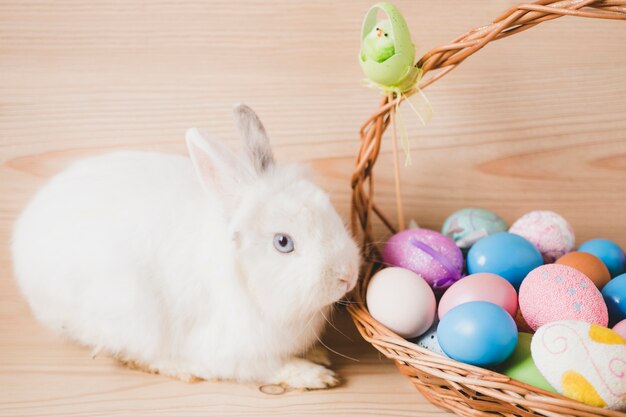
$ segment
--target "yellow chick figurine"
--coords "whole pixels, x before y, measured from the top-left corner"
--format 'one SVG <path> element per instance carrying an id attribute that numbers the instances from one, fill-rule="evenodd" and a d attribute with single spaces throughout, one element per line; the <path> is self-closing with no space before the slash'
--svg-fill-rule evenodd
<path id="1" fill-rule="evenodd" d="M 375 61 L 379 63 L 383 62 L 395 54 L 394 40 L 390 20 L 386 19 L 378 22 L 366 36 L 363 40 L 362 45 L 362 53 L 365 58 Z"/>

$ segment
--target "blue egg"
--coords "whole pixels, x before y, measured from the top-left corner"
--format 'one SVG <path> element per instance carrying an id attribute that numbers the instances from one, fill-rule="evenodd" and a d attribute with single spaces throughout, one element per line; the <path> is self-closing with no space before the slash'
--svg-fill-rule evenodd
<path id="1" fill-rule="evenodd" d="M 482 301 L 475 301 L 462 304 L 452 309 L 443 317 L 438 326 L 437 333 L 439 343 L 443 351 L 450 357 L 461 362 L 483 367 L 497 365 L 506 360 L 513 352 L 517 343 L 518 333 L 515 321 L 504 309 L 495 304 Z"/>
<path id="2" fill-rule="evenodd" d="M 611 326 L 624 319 L 626 319 L 626 273 L 613 278 L 602 288 L 601 292 L 608 309 L 609 317 L 609 325 Z"/>
<path id="3" fill-rule="evenodd" d="M 612 241 L 607 239 L 592 239 L 581 245 L 578 250 L 584 252 L 594 255 L 602 260 L 609 270 L 611 277 L 615 277 L 626 272 L 626 255 L 619 245 Z"/>
<path id="4" fill-rule="evenodd" d="M 473 245 L 468 253 L 467 260 L 468 273 L 473 274 L 483 272 L 493 273 L 501 276 L 506 279 L 518 290 L 522 281 L 529 272 L 543 264 L 543 259 L 541 254 L 534 245 L 524 238 L 518 235 L 506 232 L 491 235 L 481 239 Z"/>

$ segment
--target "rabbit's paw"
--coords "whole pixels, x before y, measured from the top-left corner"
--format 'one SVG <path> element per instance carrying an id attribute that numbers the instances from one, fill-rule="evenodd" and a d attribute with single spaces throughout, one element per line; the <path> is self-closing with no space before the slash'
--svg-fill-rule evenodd
<path id="1" fill-rule="evenodd" d="M 320 345 L 314 345 L 305 355 L 305 359 L 317 364 L 326 366 L 330 366 L 332 362 L 331 361 L 328 350 Z"/>
<path id="2" fill-rule="evenodd" d="M 275 374 L 272 383 L 288 385 L 290 387 L 300 389 L 322 389 L 337 386 L 340 382 L 338 376 L 332 371 L 325 367 L 303 359 L 293 359 L 284 364 L 282 368 Z"/>

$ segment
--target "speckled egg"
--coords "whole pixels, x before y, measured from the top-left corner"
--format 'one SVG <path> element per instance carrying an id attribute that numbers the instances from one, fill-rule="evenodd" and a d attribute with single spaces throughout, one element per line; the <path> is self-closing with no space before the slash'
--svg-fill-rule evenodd
<path id="1" fill-rule="evenodd" d="M 438 342 L 437 331 L 437 327 L 439 320 L 435 316 L 435 321 L 431 327 L 427 332 L 416 338 L 411 339 L 411 341 L 421 347 L 443 356 L 446 356 Z"/>
<path id="2" fill-rule="evenodd" d="M 384 262 L 388 265 L 406 268 L 416 273 L 425 279 L 433 289 L 445 289 L 461 278 L 463 267 L 463 255 L 452 239 L 432 230 L 424 229 L 407 229 L 392 236 L 386 243 L 382 254 Z"/>
<path id="3" fill-rule="evenodd" d="M 530 272 L 521 284 L 519 292 L 519 306 L 526 323 L 534 330 L 547 323 L 562 320 L 577 320 L 606 326 L 608 322 L 608 311 L 601 294 L 590 279 L 581 272 L 566 265 L 548 264 L 539 267 Z"/>
<path id="4" fill-rule="evenodd" d="M 533 211 L 526 214 L 515 221 L 508 232 L 522 236 L 529 240 L 541 253 L 545 263 L 551 263 L 573 249 L 575 244 L 575 237 L 573 229 L 570 225 L 563 217 L 556 213 L 551 211 Z"/>
<path id="5" fill-rule="evenodd" d="M 371 279 L 368 285 L 366 299 L 368 309 L 373 318 L 400 336 L 407 338 L 414 338 L 426 332 L 435 320 L 436 300 L 431 288 L 420 276 L 409 270 L 397 267 L 381 269 Z"/>
<path id="6" fill-rule="evenodd" d="M 463 208 L 450 215 L 445 221 L 442 228 L 442 234 L 452 238 L 460 248 L 468 248 L 479 239 L 493 233 L 502 232 L 507 230 L 507 225 L 501 217 L 491 211 L 481 208 Z"/>
<path id="7" fill-rule="evenodd" d="M 579 321 L 556 321 L 540 327 L 532 338 L 531 347 L 532 357 L 538 369 L 552 387 L 565 396 L 592 406 L 624 411 L 626 410 L 626 379 L 624 371 L 626 364 L 626 340 L 610 329 L 597 325 Z"/>
<path id="8" fill-rule="evenodd" d="M 601 289 L 608 283 L 611 278 L 609 271 L 605 264 L 597 257 L 591 254 L 584 252 L 570 252 L 557 260 L 556 263 L 569 266 L 580 271 L 593 281 L 594 285 L 599 289 Z"/>

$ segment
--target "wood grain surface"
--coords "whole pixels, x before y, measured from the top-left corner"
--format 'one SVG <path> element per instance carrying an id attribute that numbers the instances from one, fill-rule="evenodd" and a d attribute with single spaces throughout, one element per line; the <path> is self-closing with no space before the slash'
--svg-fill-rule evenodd
<path id="1" fill-rule="evenodd" d="M 245 102 L 257 110 L 269 130 L 278 160 L 307 162 L 316 169 L 319 183 L 330 192 L 340 212 L 347 218 L 350 198 L 349 179 L 358 145 L 358 127 L 376 107 L 379 93 L 364 86 L 356 58 L 361 19 L 372 1 L 157 1 L 0 0 L 0 416 L 186 415 L 435 415 L 444 413 L 427 403 L 393 367 L 356 336 L 344 314 L 337 314 L 338 326 L 352 336 L 353 342 L 331 329 L 327 337 L 329 345 L 359 362 L 337 357 L 337 369 L 347 381 L 339 389 L 268 397 L 253 386 L 206 382 L 192 385 L 122 369 L 105 357 L 90 358 L 88 351 L 44 332 L 31 316 L 13 281 L 8 246 L 12 222 L 38 187 L 72 161 L 85 156 L 125 148 L 184 153 L 184 129 L 194 126 L 223 138 L 233 148 L 239 147 L 229 111 L 235 102 Z M 570 219 L 580 242 L 593 237 L 608 237 L 626 246 L 626 26 L 623 22 L 595 21 L 565 17 L 488 46 L 426 91 L 435 111 L 434 120 L 424 128 L 403 108 L 410 136 L 413 164 L 401 170 L 405 212 L 423 226 L 438 228 L 449 213 L 464 206 L 483 206 L 499 212 L 508 222 L 532 209 L 552 209 Z M 492 19 L 515 2 L 508 0 L 397 1 L 417 42 L 418 55 Z M 378 204 L 394 218 L 391 149 L 388 140 L 375 170 Z"/>

